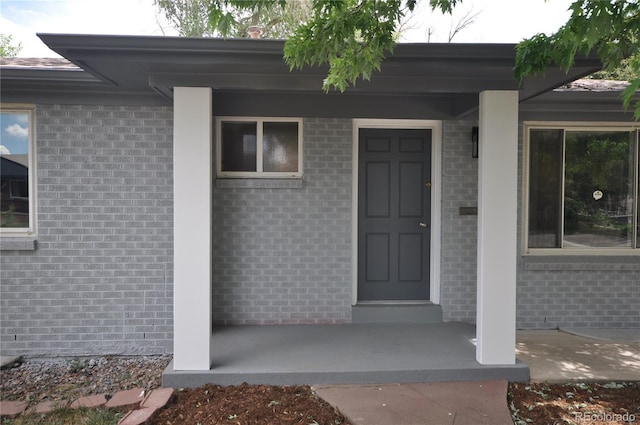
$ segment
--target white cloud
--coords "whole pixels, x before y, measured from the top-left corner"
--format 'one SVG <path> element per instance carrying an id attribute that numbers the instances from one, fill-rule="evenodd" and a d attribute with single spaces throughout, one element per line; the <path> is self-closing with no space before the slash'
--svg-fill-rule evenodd
<path id="1" fill-rule="evenodd" d="M 10 155 L 11 153 L 7 147 L 3 145 L 0 145 L 0 155 Z"/>
<path id="2" fill-rule="evenodd" d="M 5 128 L 5 132 L 10 136 L 22 138 L 27 138 L 28 136 L 28 129 L 25 127 L 20 126 L 20 125 L 16 123 L 10 125 Z"/>
<path id="3" fill-rule="evenodd" d="M 156 35 L 177 35 L 176 31 L 167 27 L 166 21 L 159 13 L 152 0 L 112 0 L 108 1 L 96 0 L 0 0 L 0 25 L 5 33 L 13 34 L 14 42 L 21 42 L 23 47 L 19 57 L 55 57 L 59 55 L 52 51 L 37 37 L 35 33 L 95 34 Z"/>

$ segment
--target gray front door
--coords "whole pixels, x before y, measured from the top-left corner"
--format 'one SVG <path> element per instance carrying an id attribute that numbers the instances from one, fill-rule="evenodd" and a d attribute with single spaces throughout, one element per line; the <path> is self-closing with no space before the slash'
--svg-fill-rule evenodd
<path id="1" fill-rule="evenodd" d="M 358 300 L 363 301 L 388 300 L 429 300 L 430 254 L 430 244 L 431 130 L 377 129 L 361 129 L 359 135 L 358 226 Z"/>

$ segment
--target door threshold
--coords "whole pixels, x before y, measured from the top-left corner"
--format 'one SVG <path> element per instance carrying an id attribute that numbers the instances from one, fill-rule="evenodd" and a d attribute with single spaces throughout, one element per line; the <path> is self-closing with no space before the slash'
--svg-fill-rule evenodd
<path id="1" fill-rule="evenodd" d="M 428 300 L 370 300 L 366 301 L 358 301 L 356 306 L 383 306 L 396 305 L 400 306 L 411 305 L 433 305 L 433 302 Z"/>
<path id="2" fill-rule="evenodd" d="M 442 323 L 442 307 L 429 301 L 416 302 L 418 301 L 402 302 L 398 302 L 394 300 L 382 303 L 378 302 L 371 302 L 359 303 L 352 307 L 352 323 L 404 323 L 425 324 Z"/>

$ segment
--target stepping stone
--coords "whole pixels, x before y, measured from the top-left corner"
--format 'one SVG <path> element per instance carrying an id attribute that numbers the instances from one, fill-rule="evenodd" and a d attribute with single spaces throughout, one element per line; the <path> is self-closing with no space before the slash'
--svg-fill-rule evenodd
<path id="1" fill-rule="evenodd" d="M 145 390 L 140 388 L 135 388 L 137 389 L 126 390 L 115 393 L 112 398 L 107 401 L 106 406 L 107 408 L 126 407 L 135 406 L 133 407 L 138 407 L 143 400 L 146 394 Z"/>
<path id="2" fill-rule="evenodd" d="M 100 394 L 98 395 L 88 396 L 82 397 L 74 401 L 70 406 L 72 408 L 77 408 L 81 407 L 92 408 L 103 406 L 107 403 L 107 399 L 105 394 Z"/>
<path id="3" fill-rule="evenodd" d="M 0 356 L 0 369 L 8 368 L 11 367 L 17 363 L 21 361 L 21 356 Z"/>
<path id="4" fill-rule="evenodd" d="M 21 414 L 27 409 L 28 403 L 23 401 L 0 401 L 0 418 L 7 418 L 11 419 L 15 418 Z"/>
<path id="5" fill-rule="evenodd" d="M 149 407 L 148 407 L 130 411 L 118 422 L 118 425 L 140 425 L 145 423 L 153 414 L 157 409 Z"/>
<path id="6" fill-rule="evenodd" d="M 142 408 L 152 408 L 159 409 L 165 406 L 169 401 L 173 395 L 174 391 L 173 388 L 162 388 L 151 391 L 142 402 L 141 405 Z"/>
<path id="7" fill-rule="evenodd" d="M 50 400 L 46 400 L 48 401 L 43 401 L 32 407 L 28 409 L 27 413 L 31 414 L 32 413 L 41 414 L 48 413 L 54 410 L 59 408 L 63 408 L 67 406 L 68 402 L 61 400 L 55 400 L 57 401 Z"/>

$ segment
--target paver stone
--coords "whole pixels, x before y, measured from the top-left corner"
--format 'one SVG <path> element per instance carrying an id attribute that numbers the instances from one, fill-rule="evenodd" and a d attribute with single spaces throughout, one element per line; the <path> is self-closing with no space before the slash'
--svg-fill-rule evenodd
<path id="1" fill-rule="evenodd" d="M 121 391 L 115 393 L 112 398 L 107 401 L 106 406 L 107 408 L 111 408 L 131 406 L 139 406 L 143 399 L 146 393 L 145 389 L 138 388 L 133 389 Z"/>
<path id="2" fill-rule="evenodd" d="M 5 418 L 14 418 L 18 416 L 23 413 L 26 409 L 29 403 L 22 401 L 0 401 L 0 417 Z"/>

